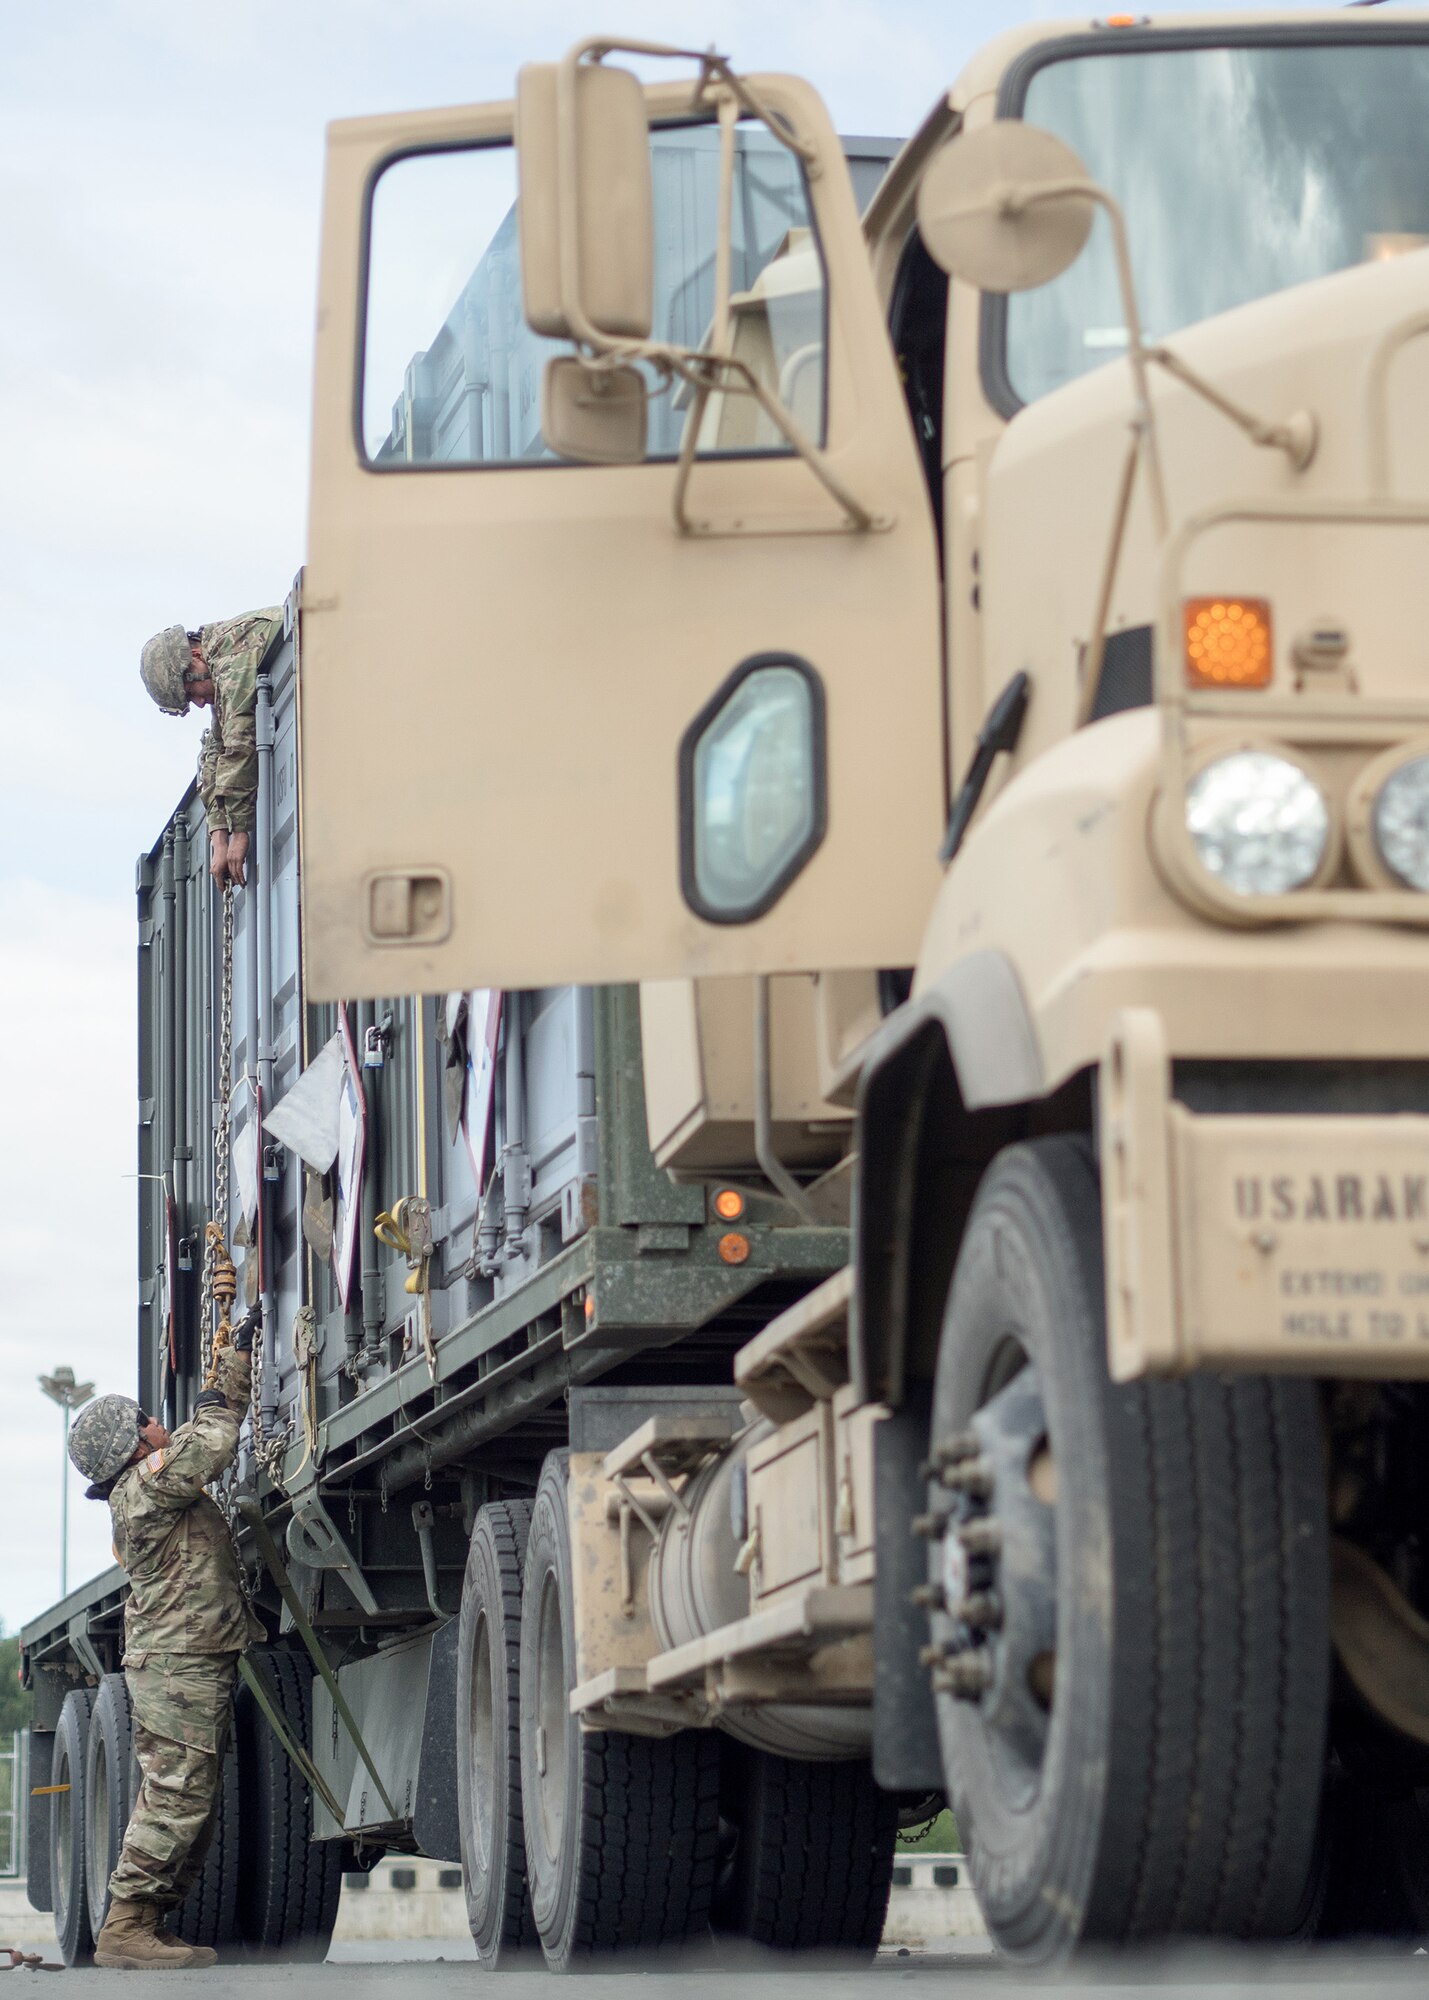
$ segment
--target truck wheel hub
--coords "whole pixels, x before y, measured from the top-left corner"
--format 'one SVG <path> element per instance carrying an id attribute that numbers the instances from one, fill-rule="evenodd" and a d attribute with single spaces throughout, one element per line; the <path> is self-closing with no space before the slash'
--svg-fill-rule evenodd
<path id="1" fill-rule="evenodd" d="M 1045 1750 L 1055 1658 L 1056 1628 L 1055 1468 L 1037 1370 L 1026 1365 L 974 1415 L 970 1427 L 936 1449 L 930 1466 L 934 1513 L 942 1517 L 935 1545 L 931 1662 L 935 1692 L 977 1705 L 985 1726 L 1000 1739 L 1015 1763 L 1037 1770 Z"/>

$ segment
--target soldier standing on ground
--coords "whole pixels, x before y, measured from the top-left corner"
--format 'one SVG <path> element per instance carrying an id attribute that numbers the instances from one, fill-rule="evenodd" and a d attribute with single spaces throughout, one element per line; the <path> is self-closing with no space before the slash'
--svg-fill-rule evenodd
<path id="1" fill-rule="evenodd" d="M 282 622 L 282 609 L 276 607 L 205 625 L 197 632 L 173 626 L 151 637 L 141 652 L 141 677 L 149 694 L 165 713 L 182 716 L 190 704 L 213 709 L 212 723 L 202 739 L 198 776 L 211 838 L 210 871 L 216 884 L 244 885 L 250 836 L 254 828 L 257 779 L 255 720 L 257 669 Z"/>
<path id="2" fill-rule="evenodd" d="M 217 1355 L 209 1386 L 197 1397 L 193 1416 L 171 1435 L 127 1396 L 105 1395 L 88 1404 L 74 1422 L 69 1449 L 73 1464 L 92 1481 L 88 1496 L 110 1501 L 116 1556 L 129 1577 L 124 1660 L 142 1782 L 111 1882 L 109 1910 L 95 1944 L 95 1965 L 121 1969 L 185 1969 L 216 1963 L 213 1950 L 185 1945 L 164 1928 L 164 1914 L 180 1907 L 199 1872 L 212 1836 L 239 1654 L 266 1635 L 243 1597 L 237 1556 L 223 1513 L 203 1489 L 233 1461 L 251 1393 L 251 1352 L 256 1315 L 248 1316 Z"/>

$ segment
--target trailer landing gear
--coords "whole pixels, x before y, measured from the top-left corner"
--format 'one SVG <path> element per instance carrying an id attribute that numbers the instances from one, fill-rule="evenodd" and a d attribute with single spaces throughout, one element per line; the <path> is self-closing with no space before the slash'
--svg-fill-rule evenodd
<path id="1" fill-rule="evenodd" d="M 1287 1937 L 1303 1922 L 1320 1803 L 1329 1667 L 1325 1482 L 1316 1387 L 1306 1380 L 1216 1377 L 1114 1386 L 1106 1375 L 1101 1213 L 1095 1160 L 1085 1139 L 1059 1136 L 1011 1148 L 991 1167 L 973 1209 L 948 1297 L 935 1383 L 928 1496 L 930 1663 L 947 1782 L 988 1929 L 1004 1953 L 1025 1964 L 1058 1963 L 1082 1942 L 1114 1943 L 1170 1935 Z"/>

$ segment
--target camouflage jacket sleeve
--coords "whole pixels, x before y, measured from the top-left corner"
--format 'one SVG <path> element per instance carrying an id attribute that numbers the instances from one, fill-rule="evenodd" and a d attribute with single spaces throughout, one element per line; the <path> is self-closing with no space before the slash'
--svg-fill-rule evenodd
<path id="1" fill-rule="evenodd" d="M 212 749 L 213 731 L 211 727 L 204 730 L 200 745 L 197 774 L 200 795 L 203 800 L 211 828 L 219 824 L 214 818 L 214 769 L 216 761 L 216 752 Z"/>
<path id="2" fill-rule="evenodd" d="M 252 1365 L 251 1352 L 241 1352 L 229 1345 L 221 1349 L 213 1364 L 213 1388 L 222 1395 L 229 1410 L 241 1421 L 248 1411 L 251 1397 Z"/>
<path id="3" fill-rule="evenodd" d="M 228 1349 L 219 1356 L 216 1385 L 224 1400 L 203 1402 L 190 1420 L 174 1432 L 169 1445 L 140 1462 L 139 1472 L 146 1496 L 153 1504 L 176 1511 L 188 1506 L 231 1462 L 236 1453 L 242 1418 L 248 1407 L 251 1379 L 251 1357 Z"/>
<path id="4" fill-rule="evenodd" d="M 204 653 L 214 681 L 213 720 L 200 757 L 200 786 L 211 830 L 253 831 L 258 776 L 255 725 L 257 669 L 281 623 L 281 609 L 274 608 L 206 626 L 203 630 Z"/>

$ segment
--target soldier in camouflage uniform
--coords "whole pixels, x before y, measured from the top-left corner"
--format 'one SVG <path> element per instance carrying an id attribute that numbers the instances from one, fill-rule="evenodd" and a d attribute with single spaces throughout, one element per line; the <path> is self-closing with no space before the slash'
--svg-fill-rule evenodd
<path id="1" fill-rule="evenodd" d="M 216 1953 L 183 1944 L 164 1929 L 164 1913 L 180 1906 L 199 1871 L 212 1834 L 239 1654 L 264 1634 L 241 1591 L 238 1562 L 224 1516 L 204 1488 L 232 1462 L 250 1398 L 254 1318 L 248 1318 L 216 1358 L 212 1386 L 197 1396 L 193 1416 L 171 1436 L 127 1397 L 102 1396 L 80 1413 L 71 1432 L 70 1456 L 93 1482 L 88 1496 L 110 1501 L 116 1556 L 129 1576 L 124 1659 L 142 1782 L 110 1885 L 110 1909 L 94 1946 L 97 1966 L 154 1969 L 212 1964 Z"/>
<path id="2" fill-rule="evenodd" d="M 152 637 L 141 651 L 141 677 L 148 692 L 164 712 L 182 716 L 190 704 L 212 707 L 213 719 L 201 742 L 198 780 L 207 815 L 211 841 L 210 869 L 216 884 L 244 884 L 250 833 L 254 829 L 258 770 L 255 731 L 257 669 L 282 622 L 281 608 L 276 607 L 212 623 L 192 633 L 176 625 Z"/>

